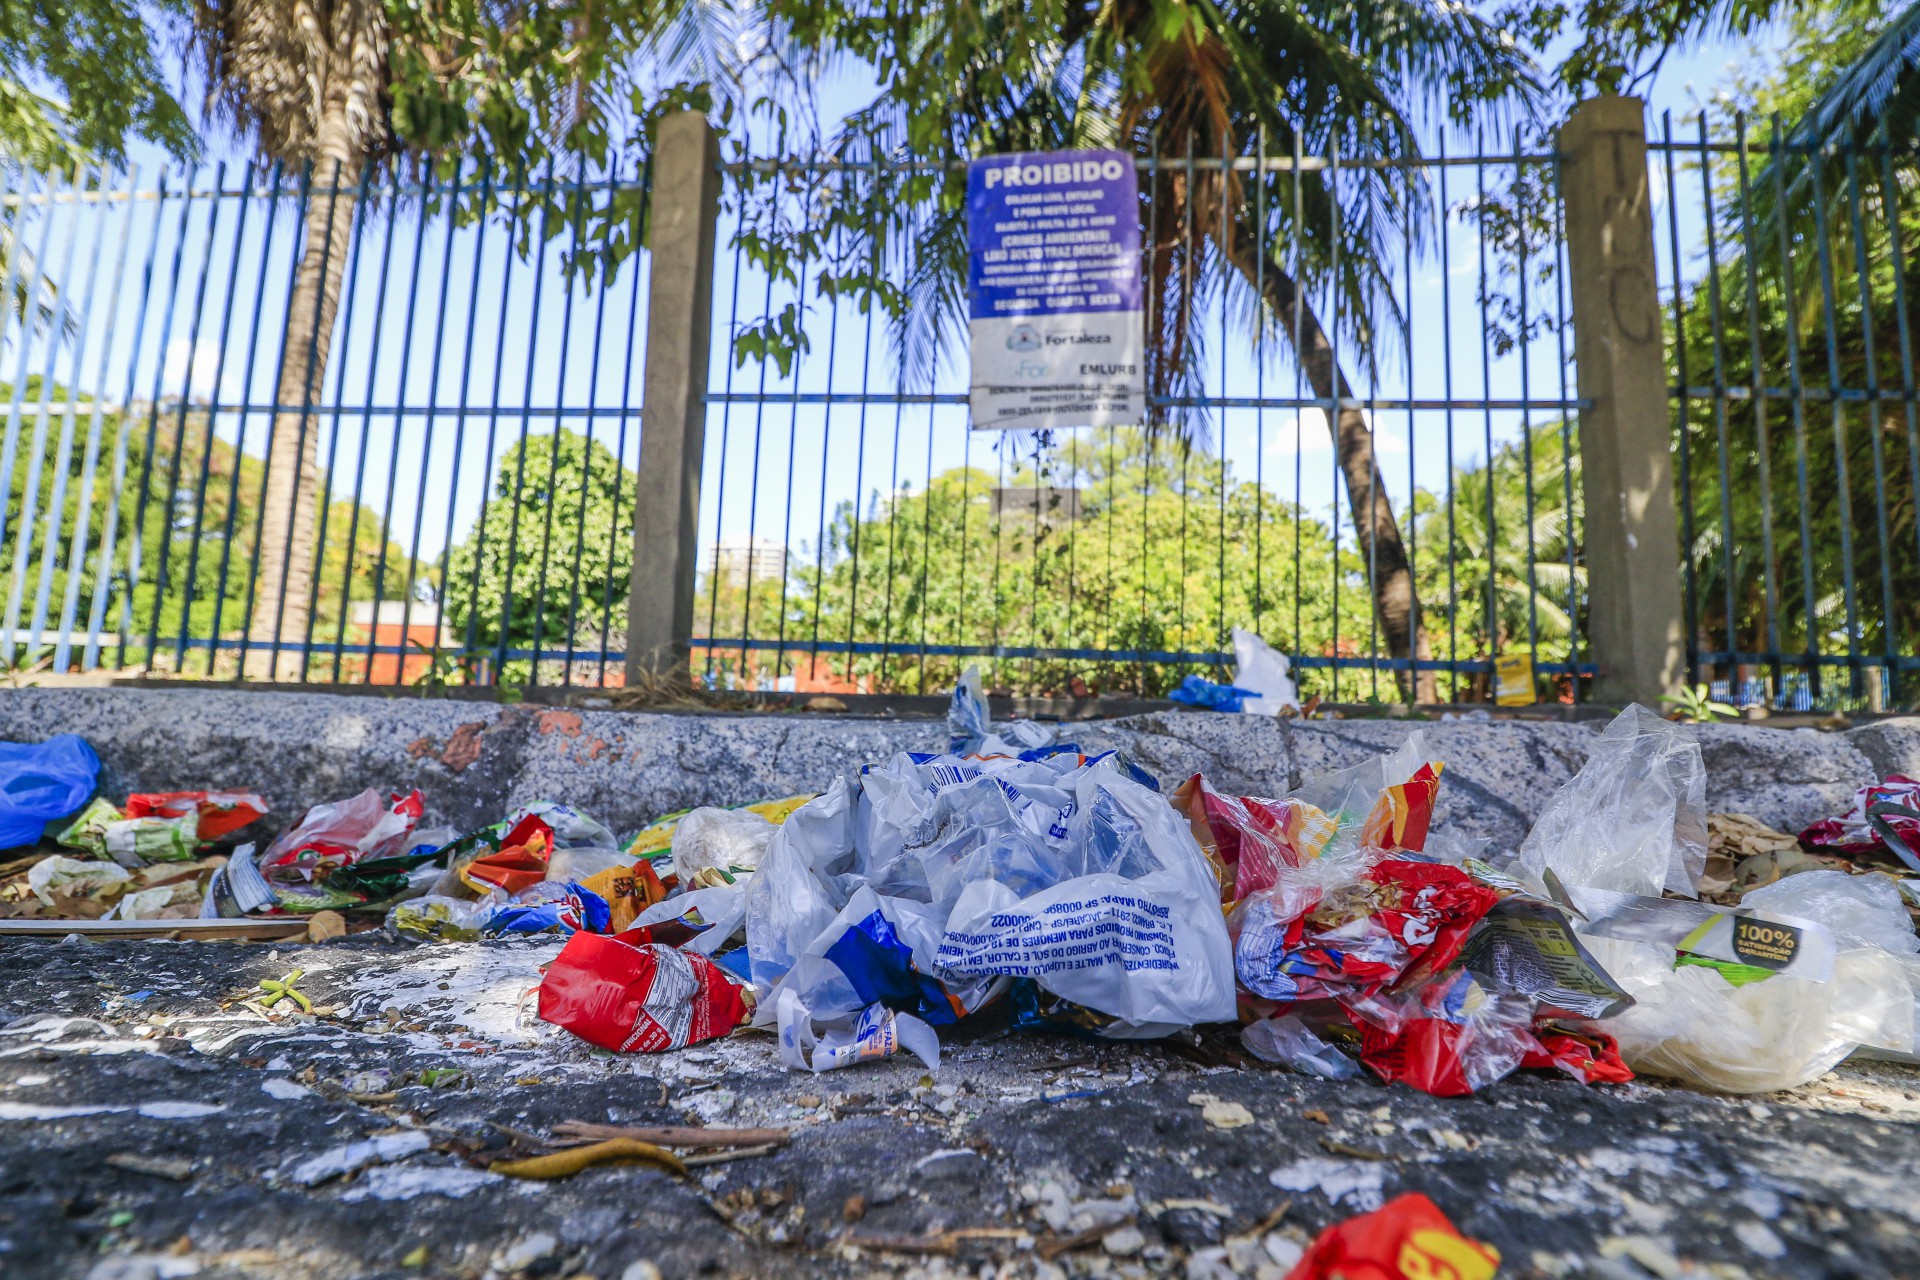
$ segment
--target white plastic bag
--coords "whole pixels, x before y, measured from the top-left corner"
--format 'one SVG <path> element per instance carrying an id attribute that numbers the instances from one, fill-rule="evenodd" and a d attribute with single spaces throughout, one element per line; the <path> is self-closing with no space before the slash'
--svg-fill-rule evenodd
<path id="1" fill-rule="evenodd" d="M 775 836 L 748 890 L 747 932 L 751 974 L 764 1008 L 778 989 L 791 989 L 815 1012 L 845 1013 L 881 997 L 934 1023 L 966 1013 L 999 978 L 1030 977 L 1043 989 L 1118 1020 L 1110 1035 L 1139 1035 L 1234 1016 L 1232 953 L 1219 909 L 1218 883 L 1187 826 L 1161 796 L 1127 776 L 1110 757 L 1053 756 L 1039 761 L 902 756 L 835 786 L 793 814 Z"/>
<path id="2" fill-rule="evenodd" d="M 1636 1072 L 1677 1078 L 1706 1088 L 1731 1093 L 1763 1092 L 1794 1087 L 1820 1077 L 1861 1045 L 1905 1050 L 1913 1044 L 1914 1003 L 1899 959 L 1872 947 L 1843 951 L 1835 959 L 1832 981 L 1823 983 L 1777 976 L 1735 987 L 1716 969 L 1700 966 L 1663 968 L 1658 948 L 1601 938 L 1588 942 L 1613 976 L 1635 996 L 1638 1003 L 1618 1016 L 1595 1025 L 1618 1038 L 1623 1057 Z"/>
<path id="3" fill-rule="evenodd" d="M 1798 873 L 1745 893 L 1740 905 L 1815 921 L 1830 929 L 1843 946 L 1876 947 L 1898 955 L 1920 955 L 1920 937 L 1916 935 L 1898 886 L 1892 878 L 1878 873 L 1854 877 L 1841 870 L 1821 870 Z"/>
<path id="4" fill-rule="evenodd" d="M 1297 709 L 1299 705 L 1296 686 L 1289 676 L 1290 660 L 1275 650 L 1254 632 L 1236 627 L 1231 632 L 1235 658 L 1235 673 L 1232 683 L 1235 687 L 1251 691 L 1257 695 L 1243 700 L 1241 708 L 1243 713 L 1277 715 L 1284 709 Z"/>
<path id="5" fill-rule="evenodd" d="M 1539 883 L 1550 868 L 1564 884 L 1658 897 L 1664 889 L 1693 898 L 1706 861 L 1705 771 L 1699 747 L 1689 731 L 1636 704 L 1628 707 L 1602 732 L 1582 770 L 1553 796 L 1518 852 L 1518 867 Z"/>
<path id="6" fill-rule="evenodd" d="M 754 870 L 778 828 L 764 817 L 746 810 L 701 807 L 693 810 L 680 819 L 671 839 L 673 868 L 684 884 L 692 884 L 703 871 Z"/>

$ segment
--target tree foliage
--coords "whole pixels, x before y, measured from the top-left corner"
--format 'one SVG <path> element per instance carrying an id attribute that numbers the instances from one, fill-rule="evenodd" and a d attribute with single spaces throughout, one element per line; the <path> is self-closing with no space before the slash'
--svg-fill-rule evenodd
<path id="1" fill-rule="evenodd" d="M 578 661 L 597 663 L 603 643 L 616 653 L 624 648 L 624 621 L 632 564 L 633 512 L 637 480 L 603 443 L 564 428 L 513 443 L 502 455 L 474 530 L 449 554 L 442 593 L 446 619 L 476 656 L 504 649 L 578 650 Z M 522 683 L 532 671 L 530 661 L 511 658 L 500 679 L 508 683 Z"/>

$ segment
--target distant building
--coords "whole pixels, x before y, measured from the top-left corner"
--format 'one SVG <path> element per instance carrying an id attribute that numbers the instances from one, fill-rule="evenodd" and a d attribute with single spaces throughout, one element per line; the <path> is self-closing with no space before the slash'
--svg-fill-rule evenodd
<path id="1" fill-rule="evenodd" d="M 413 685 L 431 672 L 435 647 L 450 654 L 458 652 L 461 638 L 443 624 L 440 604 L 433 601 L 355 601 L 350 605 L 348 642 L 406 650 L 402 653 L 349 654 L 343 664 L 343 678 L 377 684 Z"/>
<path id="2" fill-rule="evenodd" d="M 1080 516 L 1081 492 L 1078 488 L 1018 486 L 991 490 L 990 509 L 995 518 L 1037 518 L 1048 523 L 1065 523 L 1078 520 Z"/>
<path id="3" fill-rule="evenodd" d="M 785 577 L 789 552 L 783 542 L 755 536 L 751 541 L 745 538 L 727 538 L 710 547 L 706 567 L 710 576 L 726 578 L 730 585 L 745 586 L 750 578 L 755 582 L 779 582 Z"/>

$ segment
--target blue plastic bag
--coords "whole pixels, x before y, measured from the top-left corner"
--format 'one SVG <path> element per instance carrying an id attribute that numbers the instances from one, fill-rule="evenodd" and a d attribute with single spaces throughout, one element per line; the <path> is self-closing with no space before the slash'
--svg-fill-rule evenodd
<path id="1" fill-rule="evenodd" d="M 1256 691 L 1218 684 L 1196 674 L 1188 674 L 1178 687 L 1169 692 L 1168 697 L 1174 701 L 1199 708 L 1238 713 L 1245 699 L 1259 696 Z"/>
<path id="2" fill-rule="evenodd" d="M 0 742 L 0 850 L 35 844 L 47 824 L 77 813 L 92 798 L 101 765 L 93 749 L 77 735 L 63 734 L 38 744 Z"/>

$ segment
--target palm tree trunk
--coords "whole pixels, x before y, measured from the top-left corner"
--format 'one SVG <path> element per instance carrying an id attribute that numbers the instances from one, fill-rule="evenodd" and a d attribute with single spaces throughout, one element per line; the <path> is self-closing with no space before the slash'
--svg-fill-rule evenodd
<path id="1" fill-rule="evenodd" d="M 305 643 L 317 550 L 314 539 L 319 480 L 318 441 L 324 421 L 309 409 L 321 404 L 331 340 L 340 300 L 355 209 L 353 184 L 362 160 L 352 147 L 343 102 L 323 119 L 305 212 L 303 246 L 287 314 L 277 382 L 276 404 L 283 407 L 273 418 L 258 556 L 257 582 L 249 628 L 248 678 L 298 678 L 306 662 L 296 647 Z"/>
<path id="2" fill-rule="evenodd" d="M 1355 407 L 1341 407 L 1336 414 L 1337 453 L 1350 502 L 1351 515 L 1369 571 L 1376 615 L 1392 658 L 1430 660 L 1430 638 L 1419 626 L 1420 610 L 1407 552 L 1391 504 L 1389 492 L 1376 458 L 1372 434 L 1363 414 Z M 1286 332 L 1316 399 L 1348 401 L 1352 396 L 1325 329 L 1289 274 L 1273 261 L 1258 262 L 1264 240 L 1255 226 L 1236 227 L 1229 258 L 1248 284 L 1263 289 L 1267 306 Z M 1403 693 L 1416 703 L 1431 704 L 1438 701 L 1435 672 L 1423 668 L 1398 679 Z"/>

